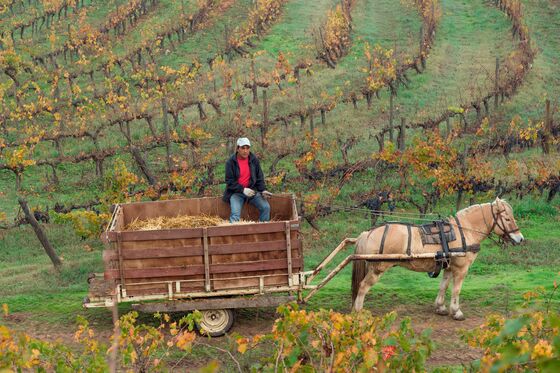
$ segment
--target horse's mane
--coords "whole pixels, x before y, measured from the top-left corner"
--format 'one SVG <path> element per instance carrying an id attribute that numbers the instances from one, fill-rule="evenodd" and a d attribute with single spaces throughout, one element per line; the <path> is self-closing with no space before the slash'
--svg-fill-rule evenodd
<path id="1" fill-rule="evenodd" d="M 495 202 L 493 200 L 492 202 L 481 204 L 475 204 L 467 207 L 458 211 L 457 214 L 458 215 L 463 215 L 468 213 L 472 210 L 476 208 L 480 208 L 480 206 L 488 204 L 490 205 L 491 204 Z M 504 199 L 500 199 L 500 202 L 505 204 L 506 205 L 511 209 L 511 205 L 505 200 Z"/>
<path id="2" fill-rule="evenodd" d="M 457 212 L 457 215 L 461 215 L 461 216 L 466 214 L 470 212 L 474 209 L 476 208 L 480 208 L 481 205 L 479 204 L 475 204 L 462 209 Z"/>

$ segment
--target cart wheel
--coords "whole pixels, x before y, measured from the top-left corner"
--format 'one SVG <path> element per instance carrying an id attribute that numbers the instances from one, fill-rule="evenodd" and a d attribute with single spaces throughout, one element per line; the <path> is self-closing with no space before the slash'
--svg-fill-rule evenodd
<path id="1" fill-rule="evenodd" d="M 197 326 L 201 334 L 206 335 L 213 337 L 221 336 L 228 332 L 233 325 L 234 317 L 232 310 L 228 309 L 218 309 L 214 310 L 207 310 L 201 311 L 202 317 Z"/>

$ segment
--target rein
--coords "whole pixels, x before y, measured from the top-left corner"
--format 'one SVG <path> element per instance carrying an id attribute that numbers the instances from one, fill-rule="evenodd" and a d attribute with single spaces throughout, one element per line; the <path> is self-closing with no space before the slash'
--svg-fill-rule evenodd
<path id="1" fill-rule="evenodd" d="M 456 227 L 461 231 L 468 231 L 480 234 L 488 238 L 499 246 L 504 247 L 507 243 L 505 239 L 501 236 L 496 240 L 492 235 L 493 229 L 497 226 L 507 235 L 510 233 L 519 232 L 519 228 L 510 231 L 506 229 L 502 214 L 505 210 L 505 209 L 494 211 L 494 207 L 493 203 L 490 203 L 493 221 L 491 227 L 488 223 L 483 210 L 482 215 L 486 226 L 490 228 L 488 233 L 480 231 L 476 229 L 464 227 L 457 223 L 457 218 L 453 217 L 456 223 L 448 223 Z M 401 212 L 395 213 L 391 211 L 377 210 L 372 210 L 365 208 L 332 204 L 330 204 L 331 211 L 363 212 L 381 216 L 387 215 L 397 219 L 433 222 L 435 218 L 427 218 L 424 216 L 429 215 L 436 216 L 441 218 L 441 215 L 432 213 L 427 213 L 423 214 L 410 212 Z M 317 201 L 309 201 L 299 198 L 293 198 L 294 200 L 306 205 L 317 205 Z M 275 198 L 292 199 L 292 197 L 275 196 Z M 410 224 L 405 222 L 401 222 L 401 224 Z M 481 205 L 478 206 L 482 209 Z"/>

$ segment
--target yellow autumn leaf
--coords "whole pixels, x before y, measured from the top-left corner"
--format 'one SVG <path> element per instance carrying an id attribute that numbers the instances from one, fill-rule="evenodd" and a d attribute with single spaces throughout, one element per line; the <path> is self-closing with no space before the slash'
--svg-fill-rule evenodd
<path id="1" fill-rule="evenodd" d="M 238 344 L 238 348 L 237 349 L 239 353 L 244 354 L 246 352 L 247 348 L 247 344 L 245 343 L 240 343 L 242 344 Z"/>
<path id="2" fill-rule="evenodd" d="M 184 350 L 188 350 L 195 339 L 196 337 L 194 332 L 184 332 L 177 337 L 176 346 L 180 349 Z"/>
<path id="3" fill-rule="evenodd" d="M 240 338 L 236 340 L 236 341 L 238 345 L 237 350 L 239 353 L 243 354 L 247 351 L 248 343 L 248 339 L 246 338 Z"/>

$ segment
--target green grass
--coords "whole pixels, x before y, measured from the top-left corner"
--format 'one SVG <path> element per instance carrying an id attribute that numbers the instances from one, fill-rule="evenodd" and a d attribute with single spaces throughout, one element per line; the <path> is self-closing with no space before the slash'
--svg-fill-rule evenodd
<path id="1" fill-rule="evenodd" d="M 411 82 L 408 89 L 401 89 L 395 102 L 396 107 L 400 107 L 398 116 L 405 116 L 410 121 L 417 121 L 444 110 L 448 107 L 462 104 L 488 91 L 491 84 L 488 74 L 493 71 L 496 57 L 503 58 L 513 49 L 509 32 L 510 24 L 505 15 L 495 7 L 484 1 L 476 1 L 462 2 L 445 0 L 441 3 L 443 14 L 436 35 L 433 47 L 428 58 L 426 70 L 420 75 L 411 75 Z"/>
<path id="2" fill-rule="evenodd" d="M 271 29 L 263 38 L 259 44 L 258 49 L 266 51 L 270 56 L 276 56 L 281 52 L 294 62 L 301 59 L 308 58 L 313 58 L 315 52 L 313 35 L 326 18 L 329 9 L 332 9 L 337 2 L 333 0 L 301 1 L 295 1 L 291 0 L 284 7 L 282 19 L 276 24 Z"/>
<path id="3" fill-rule="evenodd" d="M 537 51 L 531 70 L 527 75 L 523 84 L 514 97 L 501 106 L 494 118 L 498 119 L 518 115 L 525 121 L 529 119 L 536 120 L 541 120 L 544 115 L 546 99 L 550 99 L 553 107 L 559 104 L 560 71 L 557 64 L 560 48 L 560 41 L 555 32 L 560 26 L 560 5 L 557 1 L 523 0 L 523 8 L 524 20 L 529 29 L 532 41 Z"/>
<path id="4" fill-rule="evenodd" d="M 167 66 L 176 67 L 184 64 L 188 65 L 195 61 L 205 64 L 207 59 L 213 57 L 220 52 L 224 45 L 224 31 L 227 26 L 232 30 L 245 19 L 251 6 L 250 0 L 236 0 L 225 12 L 214 19 L 210 20 L 209 26 L 205 28 L 203 32 L 199 32 L 189 37 L 185 42 L 180 44 L 177 49 L 170 53 L 162 55 L 158 60 L 158 64 L 162 66 Z"/>
<path id="5" fill-rule="evenodd" d="M 106 2 L 103 6 L 95 2 L 89 1 L 85 1 L 85 6 L 74 13 L 70 10 L 67 18 L 61 16 L 60 20 L 55 19 L 48 29 L 45 24 L 42 29 L 37 32 L 31 40 L 31 29 L 27 28 L 24 34 L 24 40 L 19 40 L 19 32 L 16 40 L 16 49 L 23 52 L 28 52 L 32 55 L 42 55 L 50 52 L 53 47 L 57 49 L 63 46 L 68 39 L 68 28 L 70 27 L 74 30 L 78 30 L 82 27 L 87 26 L 93 29 L 97 29 L 103 25 L 106 21 L 107 15 L 116 10 L 118 6 L 124 5 L 127 1 L 123 0 L 111 0 Z M 53 46 L 49 40 L 50 35 L 55 35 Z M 43 13 L 42 9 L 39 14 Z"/>

